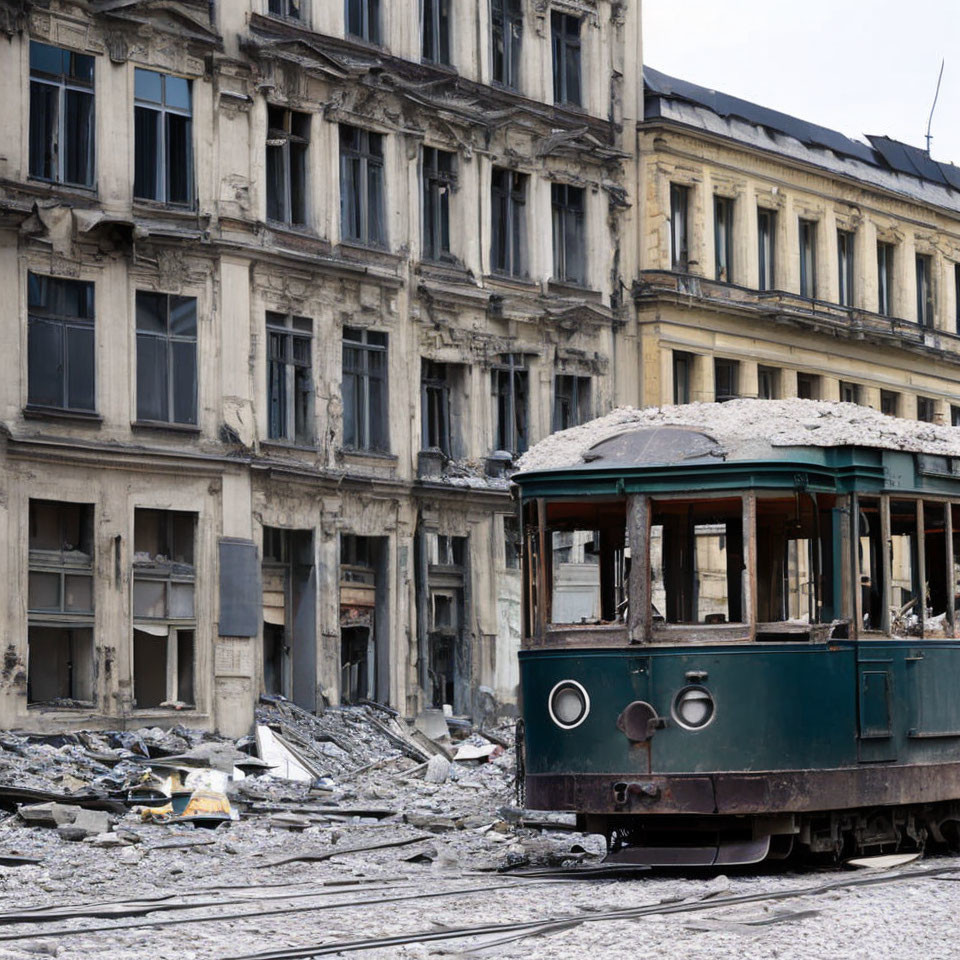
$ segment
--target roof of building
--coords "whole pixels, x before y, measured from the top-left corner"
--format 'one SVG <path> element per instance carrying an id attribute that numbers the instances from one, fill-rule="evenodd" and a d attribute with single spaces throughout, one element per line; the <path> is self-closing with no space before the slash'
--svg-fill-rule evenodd
<path id="1" fill-rule="evenodd" d="M 960 458 L 960 428 L 891 417 L 867 407 L 849 403 L 795 399 L 781 400 L 738 399 L 723 403 L 699 403 L 638 409 L 625 406 L 586 424 L 555 433 L 533 446 L 517 463 L 519 473 L 585 468 L 636 466 L 682 462 L 686 463 L 731 460 L 782 459 L 790 454 L 789 448 L 859 446 Z"/>
<path id="2" fill-rule="evenodd" d="M 864 143 L 841 133 L 727 94 L 671 77 L 645 65 L 644 70 L 645 97 L 644 114 L 646 120 L 669 119 L 706 129 L 763 148 L 836 169 L 845 162 L 869 168 L 900 181 L 904 178 L 933 185 L 953 197 L 946 205 L 960 209 L 960 167 L 933 160 L 925 150 L 884 136 L 868 135 Z M 825 162 L 824 152 L 832 154 L 836 162 Z M 877 184 L 898 190 L 896 182 Z M 753 128 L 760 136 L 747 134 L 748 128 Z M 937 203 L 934 197 L 917 197 Z M 902 190 L 902 182 L 899 191 L 916 194 L 914 190 Z M 797 146 L 807 154 L 798 156 Z M 713 114 L 713 123 L 704 113 Z M 852 169 L 843 171 L 836 172 L 858 173 Z"/>

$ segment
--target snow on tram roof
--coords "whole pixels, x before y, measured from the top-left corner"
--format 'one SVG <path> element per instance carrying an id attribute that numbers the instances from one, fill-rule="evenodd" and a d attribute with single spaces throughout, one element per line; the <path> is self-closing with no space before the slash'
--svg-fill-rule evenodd
<path id="1" fill-rule="evenodd" d="M 771 448 L 861 446 L 945 456 L 960 456 L 960 428 L 891 417 L 858 404 L 797 399 L 777 400 L 736 399 L 723 403 L 700 403 L 639 409 L 621 406 L 605 416 L 552 435 L 537 443 L 517 461 L 519 473 L 581 467 L 590 462 L 583 456 L 600 443 L 617 436 L 666 427 L 689 428 L 716 441 L 716 453 L 730 460 L 761 459 L 772 456 Z M 689 459 L 679 450 L 677 459 Z"/>

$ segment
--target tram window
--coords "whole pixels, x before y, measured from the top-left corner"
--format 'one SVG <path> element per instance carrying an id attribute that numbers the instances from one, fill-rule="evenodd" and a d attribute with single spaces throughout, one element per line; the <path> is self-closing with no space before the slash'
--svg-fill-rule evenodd
<path id="1" fill-rule="evenodd" d="M 890 507 L 891 633 L 898 636 L 916 636 L 921 634 L 921 622 L 918 543 L 917 528 L 917 511 L 915 502 L 891 500 Z"/>
<path id="2" fill-rule="evenodd" d="M 863 498 L 859 502 L 859 511 L 857 527 L 861 604 L 862 608 L 860 627 L 865 630 L 882 630 L 884 621 L 885 590 L 882 547 L 880 500 Z"/>
<path id="3" fill-rule="evenodd" d="M 952 504 L 950 507 L 952 515 L 953 567 L 951 581 L 952 599 L 955 623 L 957 619 L 956 612 L 960 607 L 960 504 Z"/>
<path id="4" fill-rule="evenodd" d="M 598 534 L 592 531 L 553 531 L 551 540 L 553 593 L 552 598 L 552 620 L 558 623 L 597 623 L 600 619 L 600 579 Z"/>
<path id="5" fill-rule="evenodd" d="M 949 632 L 947 619 L 948 599 L 948 590 L 946 560 L 946 537 L 945 504 L 935 502 L 924 502 L 924 529 L 923 533 L 924 565 L 926 596 L 926 607 L 924 619 L 924 636 L 928 637 L 947 636 Z"/>
<path id="6" fill-rule="evenodd" d="M 653 616 L 656 622 L 713 624 L 742 622 L 742 584 L 743 564 L 742 505 L 740 498 L 710 501 L 654 501 L 650 545 Z"/>

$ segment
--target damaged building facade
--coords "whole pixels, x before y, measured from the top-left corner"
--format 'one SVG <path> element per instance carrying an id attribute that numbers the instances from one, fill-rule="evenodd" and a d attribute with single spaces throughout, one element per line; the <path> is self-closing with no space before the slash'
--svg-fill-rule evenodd
<path id="1" fill-rule="evenodd" d="M 4 654 L 0 688 L 0 726 L 38 729 L 179 723 L 234 735 L 248 731 L 260 693 L 281 693 L 310 710 L 319 703 L 376 699 L 407 714 L 448 703 L 460 715 L 515 701 L 520 618 L 519 537 L 507 477 L 513 457 L 553 429 L 581 422 L 635 396 L 634 366 L 616 353 L 616 334 L 629 320 L 632 146 L 642 98 L 638 8 L 609 0 L 395 0 L 232 0 L 4 2 L 0 4 L 0 273 L 4 295 L 0 388 L 0 600 Z"/>

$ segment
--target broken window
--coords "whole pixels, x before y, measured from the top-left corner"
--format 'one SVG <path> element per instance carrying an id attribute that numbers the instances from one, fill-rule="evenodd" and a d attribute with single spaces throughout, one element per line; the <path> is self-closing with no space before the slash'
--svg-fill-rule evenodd
<path id="1" fill-rule="evenodd" d="M 884 540 L 881 531 L 881 503 L 879 499 L 859 497 L 858 501 L 857 536 L 861 602 L 860 629 L 877 631 L 884 628 L 884 610 L 886 602 L 885 575 L 883 560 Z"/>
<path id="2" fill-rule="evenodd" d="M 450 195 L 456 184 L 455 154 L 430 147 L 424 147 L 422 157 L 423 225 L 423 246 L 422 255 L 424 259 L 437 261 L 451 259 L 450 252 Z"/>
<path id="3" fill-rule="evenodd" d="M 935 422 L 935 400 L 927 397 L 917 396 L 917 420 L 923 422 Z"/>
<path id="4" fill-rule="evenodd" d="M 555 378 L 553 424 L 553 431 L 562 430 L 585 423 L 591 419 L 591 377 L 557 374 Z"/>
<path id="5" fill-rule="evenodd" d="M 653 614 L 654 622 L 718 624 L 743 622 L 742 590 L 743 550 L 742 501 L 738 498 L 711 501 L 653 501 L 652 506 L 650 544 Z"/>
<path id="6" fill-rule="evenodd" d="M 714 200 L 715 277 L 718 281 L 732 282 L 733 256 L 733 225 L 734 199 L 716 196 Z"/>
<path id="7" fill-rule="evenodd" d="M 818 375 L 802 373 L 798 373 L 797 378 L 797 396 L 801 399 L 819 400 L 821 397 L 821 379 Z"/>
<path id="8" fill-rule="evenodd" d="M 916 259 L 917 311 L 917 323 L 922 326 L 930 328 L 934 327 L 934 315 L 932 273 L 932 256 L 917 254 Z"/>
<path id="9" fill-rule="evenodd" d="M 780 396 L 780 371 L 776 368 L 765 366 L 758 366 L 758 398 L 763 399 L 778 399 Z"/>
<path id="10" fill-rule="evenodd" d="M 341 700 L 351 702 L 378 695 L 378 667 L 376 622 L 377 618 L 378 578 L 383 539 L 342 534 L 340 538 L 340 587 L 339 591 L 341 639 Z M 380 683 L 387 682 L 384 675 Z"/>
<path id="11" fill-rule="evenodd" d="M 92 412 L 95 408 L 95 364 L 94 283 L 63 279 L 28 273 L 28 406 Z"/>
<path id="12" fill-rule="evenodd" d="M 844 306 L 853 306 L 854 288 L 854 235 L 851 231 L 838 230 L 837 235 L 838 267 L 838 302 Z"/>
<path id="13" fill-rule="evenodd" d="M 509 354 L 500 356 L 500 362 L 492 369 L 492 383 L 495 407 L 495 420 L 496 426 L 495 449 L 517 454 L 527 450 L 528 440 L 527 420 L 528 372 L 523 354 Z"/>
<path id="14" fill-rule="evenodd" d="M 512 514 L 502 516 L 504 541 L 504 560 L 506 569 L 520 569 L 521 543 L 520 525 L 517 516 Z"/>
<path id="15" fill-rule="evenodd" d="M 714 362 L 715 398 L 716 402 L 724 402 L 739 397 L 739 361 L 717 358 Z"/>
<path id="16" fill-rule="evenodd" d="M 559 280 L 580 284 L 586 283 L 585 254 L 586 243 L 584 223 L 585 193 L 584 189 L 562 184 L 551 184 L 554 275 Z"/>
<path id="17" fill-rule="evenodd" d="M 689 188 L 681 185 L 670 184 L 670 228 L 671 268 L 676 271 L 687 272 L 689 265 L 688 226 Z"/>
<path id="18" fill-rule="evenodd" d="M 137 508 L 134 519 L 133 597 L 134 630 L 133 634 L 134 684 L 135 707 L 142 708 L 195 703 L 194 668 L 196 616 L 195 607 L 195 568 L 194 561 L 196 513 Z"/>
<path id="19" fill-rule="evenodd" d="M 95 142 L 94 57 L 37 42 L 30 41 L 30 93 L 29 168 L 30 176 L 50 181 L 90 187 L 94 182 L 94 146 Z"/>
<path id="20" fill-rule="evenodd" d="M 449 8 L 450 0 L 421 0 L 421 33 L 422 43 L 421 52 L 423 60 L 435 63 L 450 65 L 450 21 Z"/>
<path id="21" fill-rule="evenodd" d="M 801 297 L 816 298 L 816 233 L 817 225 L 815 221 L 800 219 L 799 224 L 800 295 Z"/>
<path id="22" fill-rule="evenodd" d="M 346 34 L 376 44 L 380 43 L 381 32 L 380 27 L 380 12 L 381 0 L 345 0 L 346 12 Z"/>
<path id="23" fill-rule="evenodd" d="M 137 362 L 137 421 L 197 424 L 197 298 L 142 291 L 136 291 Z"/>
<path id="24" fill-rule="evenodd" d="M 922 544 L 925 579 L 924 587 L 925 605 L 923 612 L 923 636 L 928 637 L 943 637 L 952 635 L 949 626 L 947 613 L 952 600 L 948 578 L 946 532 L 946 511 L 951 506 L 942 502 L 924 501 L 922 520 Z"/>
<path id="25" fill-rule="evenodd" d="M 386 365 L 387 359 L 387 334 L 363 329 L 345 327 L 343 331 L 342 359 L 343 371 L 343 443 L 347 449 L 386 452 L 389 448 Z"/>
<path id="26" fill-rule="evenodd" d="M 422 449 L 438 449 L 447 457 L 451 457 L 450 402 L 450 383 L 448 377 L 447 364 L 425 359 L 421 359 L 422 420 Z"/>
<path id="27" fill-rule="evenodd" d="M 899 416 L 900 406 L 900 394 L 893 391 L 881 390 L 880 400 L 881 406 L 881 413 L 890 416 Z"/>
<path id="28" fill-rule="evenodd" d="M 30 499 L 29 505 L 28 643 L 28 704 L 70 706 L 75 701 L 88 703 L 94 700 L 93 648 L 94 602 L 93 562 L 94 558 L 93 530 L 94 508 L 92 504 L 65 503 Z"/>
<path id="29" fill-rule="evenodd" d="M 691 354 L 679 351 L 673 351 L 673 404 L 687 404 L 691 402 L 691 388 L 693 372 L 694 358 Z"/>
<path id="30" fill-rule="evenodd" d="M 187 79 L 135 68 L 135 164 L 134 197 L 173 204 L 190 205 L 193 201 L 193 179 L 191 85 Z"/>
<path id="31" fill-rule="evenodd" d="M 912 636 L 921 634 L 921 586 L 919 572 L 919 552 L 917 505 L 916 501 L 904 501 L 890 500 L 890 535 L 891 635 Z"/>
<path id="32" fill-rule="evenodd" d="M 878 242 L 877 247 L 878 277 L 878 312 L 883 315 L 892 315 L 893 309 L 894 248 L 892 243 Z"/>
<path id="33" fill-rule="evenodd" d="M 758 208 L 758 290 L 771 290 L 775 288 L 775 238 L 776 214 L 773 210 Z"/>
<path id="34" fill-rule="evenodd" d="M 313 393 L 311 352 L 312 330 L 312 319 L 268 311 L 266 315 L 267 349 L 267 381 L 269 438 L 309 445 L 313 441 L 312 414 Z"/>
<path id="35" fill-rule="evenodd" d="M 860 385 L 852 382 L 844 381 L 840 381 L 839 388 L 841 402 L 859 404 L 861 394 Z"/>
<path id="36" fill-rule="evenodd" d="M 271 15 L 297 20 L 301 20 L 303 15 L 301 0 L 269 0 L 268 9 Z"/>
<path id="37" fill-rule="evenodd" d="M 525 276 L 526 218 L 526 205 L 527 175 L 502 168 L 494 168 L 491 177 L 491 196 L 492 242 L 491 263 L 493 272 L 516 276 Z"/>
<path id="38" fill-rule="evenodd" d="M 307 223 L 307 157 L 310 133 L 310 115 L 268 104 L 268 124 L 266 150 L 267 216 L 268 220 L 295 225 L 302 225 Z"/>
<path id="39" fill-rule="evenodd" d="M 555 103 L 578 106 L 582 105 L 581 94 L 581 42 L 580 38 L 581 18 L 553 11 L 551 15 L 551 33 L 553 53 L 553 86 Z"/>
<path id="40" fill-rule="evenodd" d="M 519 87 L 520 63 L 523 28 L 523 20 L 521 0 L 492 0 L 492 73 L 494 82 L 515 89 Z"/>
<path id="41" fill-rule="evenodd" d="M 386 242 L 384 219 L 384 182 L 383 135 L 341 123 L 340 129 L 341 199 L 341 231 L 344 239 L 371 246 L 384 246 Z"/>

